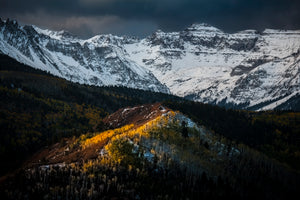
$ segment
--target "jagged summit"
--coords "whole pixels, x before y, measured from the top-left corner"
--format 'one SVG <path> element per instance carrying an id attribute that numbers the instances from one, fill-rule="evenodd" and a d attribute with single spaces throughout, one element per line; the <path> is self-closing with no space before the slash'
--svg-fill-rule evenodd
<path id="1" fill-rule="evenodd" d="M 59 40 L 66 39 L 78 39 L 77 36 L 76 36 L 69 32 L 64 30 L 58 31 L 54 31 L 47 29 L 42 29 L 36 26 L 32 25 L 33 28 L 40 34 L 46 35 L 52 38 L 53 39 Z"/>
<path id="2" fill-rule="evenodd" d="M 56 31 L 44 30 L 34 26 L 20 26 L 16 24 L 11 25 L 10 22 L 6 22 L 0 26 L 0 51 L 5 54 L 10 56 L 23 63 L 33 67 L 47 71 L 53 74 L 67 79 L 76 82 L 93 85 L 108 85 L 125 86 L 134 88 L 159 92 L 169 93 L 168 88 L 156 79 L 149 70 L 137 65 L 126 58 L 126 52 L 119 47 L 124 43 L 128 43 L 130 39 L 125 40 L 124 38 L 111 35 L 100 35 L 90 39 L 86 40 L 75 38 L 64 31 Z"/>
<path id="3" fill-rule="evenodd" d="M 74 37 L 63 31 L 56 31 L 44 30 L 34 26 L 21 26 L 10 20 L 0 22 L 0 52 L 30 66 L 47 71 L 57 76 L 76 82 L 93 85 L 110 85 L 123 86 L 173 94 L 193 100 L 239 108 L 257 109 L 272 109 L 281 106 L 288 109 L 292 108 L 289 101 L 297 102 L 300 89 L 299 71 L 300 31 L 274 30 L 268 29 L 261 33 L 254 30 L 241 31 L 233 34 L 225 33 L 221 30 L 207 24 L 194 24 L 181 32 L 166 32 L 158 31 L 143 39 L 137 39 L 132 37 L 108 35 L 98 35 L 85 40 Z"/>
<path id="4" fill-rule="evenodd" d="M 193 24 L 187 28 L 186 29 L 187 31 L 191 31 L 206 32 L 222 32 L 221 30 L 206 23 L 195 23 Z"/>

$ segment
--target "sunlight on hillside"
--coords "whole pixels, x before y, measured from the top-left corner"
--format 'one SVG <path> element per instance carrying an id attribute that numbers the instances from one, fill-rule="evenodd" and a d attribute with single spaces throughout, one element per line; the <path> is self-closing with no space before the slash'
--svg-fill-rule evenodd
<path id="1" fill-rule="evenodd" d="M 84 159 L 68 164 L 59 164 L 45 165 L 35 168 L 30 168 L 25 171 L 25 176 L 20 177 L 20 184 L 30 181 L 31 187 L 40 190 L 49 190 L 48 198 L 57 199 L 62 197 L 69 198 L 74 195 L 83 199 L 98 199 L 104 197 L 113 197 L 117 194 L 128 199 L 218 199 L 225 196 L 231 199 L 238 199 L 245 195 L 251 195 L 252 191 L 259 192 L 260 186 L 269 187 L 287 187 L 287 185 L 282 186 L 283 179 L 288 178 L 293 185 L 297 185 L 288 171 L 282 170 L 282 166 L 258 152 L 246 146 L 227 139 L 195 123 L 190 119 L 179 112 L 169 111 L 141 125 L 131 124 L 118 128 L 101 132 L 84 134 L 66 144 L 70 152 L 78 152 L 84 155 L 87 150 L 96 151 L 98 156 L 88 159 Z M 19 192 L 11 192 L 7 195 L 13 199 Z M 25 189 L 21 193 L 35 194 L 34 190 L 29 192 Z M 240 177 L 243 177 L 243 183 L 239 182 Z M 47 180 L 51 180 L 48 184 Z"/>
<path id="2" fill-rule="evenodd" d="M 99 133 L 90 138 L 86 135 L 82 135 L 79 140 L 83 149 L 90 147 L 96 144 L 104 144 L 103 148 L 100 152 L 100 160 L 106 164 L 110 162 L 123 165 L 126 167 L 134 165 L 139 167 L 144 160 L 157 164 L 161 166 L 165 166 L 170 167 L 177 163 L 178 163 L 189 171 L 200 175 L 204 171 L 211 171 L 209 160 L 213 159 L 217 163 L 222 161 L 222 155 L 232 155 L 239 152 L 238 150 L 233 148 L 234 147 L 227 148 L 220 142 L 227 142 L 224 137 L 218 140 L 214 134 L 206 134 L 203 130 L 198 127 L 188 127 L 188 137 L 183 137 L 182 132 L 183 128 L 180 119 L 183 115 L 178 112 L 170 111 L 138 127 L 133 124 L 127 125 L 120 128 Z M 213 171 L 218 171 L 219 174 L 222 170 L 218 167 L 215 167 Z"/>
<path id="3" fill-rule="evenodd" d="M 101 133 L 96 134 L 94 137 L 86 139 L 83 139 L 87 136 L 86 135 L 82 135 L 80 138 L 80 140 L 84 140 L 81 142 L 81 146 L 84 148 L 91 146 L 91 145 L 104 142 L 110 139 L 114 136 L 116 135 L 125 133 L 129 131 L 134 125 L 132 123 L 131 125 L 127 125 L 117 129 L 111 130 L 106 131 Z"/>

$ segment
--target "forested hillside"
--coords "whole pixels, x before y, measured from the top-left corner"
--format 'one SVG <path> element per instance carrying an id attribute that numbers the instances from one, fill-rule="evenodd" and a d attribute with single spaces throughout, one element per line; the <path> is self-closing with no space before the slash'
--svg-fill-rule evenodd
<path id="1" fill-rule="evenodd" d="M 180 100 L 180 98 L 173 96 L 160 93 L 154 93 L 147 91 L 124 88 L 125 87 L 100 87 L 76 84 L 21 64 L 6 56 L 0 54 L 0 127 L 1 131 L 0 140 L 0 157 L 2 158 L 0 175 L 5 174 L 8 169 L 13 169 L 21 164 L 24 159 L 31 155 L 43 146 L 51 144 L 60 140 L 65 137 L 77 136 L 84 133 L 105 129 L 101 121 L 104 117 L 122 107 L 173 99 Z"/>
<path id="2" fill-rule="evenodd" d="M 119 110 L 103 120 L 111 125 L 109 130 L 90 133 L 67 139 L 45 148 L 31 159 L 24 168 L 13 177 L 7 179 L 0 190 L 0 196 L 10 199 L 120 199 L 220 199 L 289 199 L 294 195 L 298 196 L 297 187 L 299 183 L 299 174 L 278 162 L 243 144 L 238 144 L 201 126 L 196 124 L 190 119 L 178 111 L 174 111 L 157 103 L 124 108 Z"/>
<path id="3" fill-rule="evenodd" d="M 276 111 L 255 112 L 247 111 L 226 109 L 216 106 L 193 102 L 184 101 L 179 103 L 175 102 L 167 102 L 164 104 L 175 110 L 179 110 L 189 116 L 195 121 L 208 127 L 215 132 L 237 143 L 243 143 L 253 147 L 271 157 L 287 164 L 293 168 L 299 170 L 300 168 L 300 112 Z"/>
<path id="4" fill-rule="evenodd" d="M 194 102 L 170 95 L 120 87 L 98 87 L 73 83 L 21 64 L 0 54 L 0 168 L 0 195 L 5 199 L 110 199 L 114 198 L 129 199 L 197 199 L 201 198 L 214 199 L 226 198 L 237 199 L 251 199 L 255 198 L 272 199 L 285 199 L 298 194 L 300 162 L 300 112 L 274 111 L 256 112 L 227 109 L 216 106 Z"/>

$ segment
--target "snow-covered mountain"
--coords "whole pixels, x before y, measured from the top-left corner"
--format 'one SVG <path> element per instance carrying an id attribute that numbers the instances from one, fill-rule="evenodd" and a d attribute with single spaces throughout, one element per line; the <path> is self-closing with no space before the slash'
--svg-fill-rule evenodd
<path id="1" fill-rule="evenodd" d="M 16 59 L 21 62 L 75 82 L 98 85 L 121 85 L 134 88 L 170 93 L 197 101 L 251 109 L 272 109 L 279 106 L 289 107 L 285 103 L 300 98 L 300 31 L 266 30 L 262 32 L 247 30 L 232 34 L 225 33 L 217 28 L 204 24 L 195 24 L 180 32 L 167 33 L 159 31 L 144 39 L 139 39 L 128 37 L 121 37 L 110 35 L 99 35 L 86 40 L 80 39 L 64 31 L 57 32 L 48 30 L 43 30 L 34 26 L 20 26 L 14 21 L 0 21 L 0 52 Z"/>
<path id="2" fill-rule="evenodd" d="M 54 75 L 76 82 L 84 84 L 96 85 L 100 86 L 105 85 L 125 86 L 133 88 L 169 93 L 169 89 L 165 85 L 161 84 L 151 72 L 143 67 L 138 65 L 127 58 L 122 47 L 125 43 L 136 42 L 131 38 L 118 37 L 110 35 L 102 35 L 96 36 L 87 40 L 82 40 L 73 36 L 69 33 L 64 31 L 57 32 L 48 30 L 43 30 L 35 26 L 20 26 L 14 21 L 8 21 L 4 22 L 0 21 L 0 53 L 6 54 L 22 63 L 26 64 L 35 68 L 47 71 Z"/>
<path id="3" fill-rule="evenodd" d="M 150 37 L 142 40 L 138 43 L 125 45 L 131 59 L 140 65 L 151 70 L 156 77 L 163 83 L 167 85 L 172 93 L 180 96 L 184 96 L 194 100 L 210 103 L 227 104 L 240 104 L 241 108 L 250 107 L 261 104 L 254 109 L 262 108 L 271 109 L 300 93 L 300 31 L 290 31 L 266 30 L 262 33 L 252 30 L 243 31 L 233 34 L 227 34 L 218 29 L 205 24 L 195 24 L 181 32 L 167 33 L 159 31 L 155 33 Z"/>

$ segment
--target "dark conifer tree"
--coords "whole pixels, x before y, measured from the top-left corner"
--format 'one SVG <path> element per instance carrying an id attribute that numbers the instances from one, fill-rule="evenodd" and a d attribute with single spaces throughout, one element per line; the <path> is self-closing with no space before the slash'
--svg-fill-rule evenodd
<path id="1" fill-rule="evenodd" d="M 188 136 L 188 130 L 186 124 L 185 120 L 184 122 L 183 120 L 181 125 L 182 127 L 181 126 L 182 130 L 182 137 L 187 138 Z"/>

